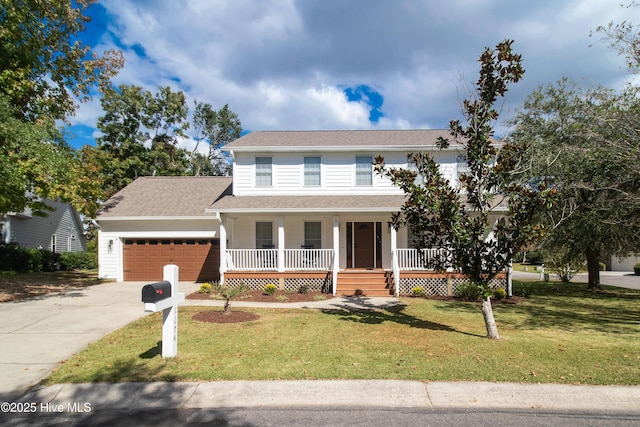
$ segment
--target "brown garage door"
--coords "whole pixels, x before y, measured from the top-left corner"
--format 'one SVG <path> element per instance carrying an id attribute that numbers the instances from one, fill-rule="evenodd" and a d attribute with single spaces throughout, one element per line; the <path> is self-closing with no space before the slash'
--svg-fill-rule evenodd
<path id="1" fill-rule="evenodd" d="M 179 268 L 179 281 L 210 281 L 219 279 L 219 239 L 125 239 L 123 257 L 125 281 L 157 281 L 162 280 L 164 264 L 176 264 Z"/>

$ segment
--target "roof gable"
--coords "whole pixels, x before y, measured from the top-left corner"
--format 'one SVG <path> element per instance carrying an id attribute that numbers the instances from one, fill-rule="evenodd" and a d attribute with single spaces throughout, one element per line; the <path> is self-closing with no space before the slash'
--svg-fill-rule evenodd
<path id="1" fill-rule="evenodd" d="M 208 213 L 204 210 L 225 194 L 231 194 L 232 177 L 201 177 L 179 176 L 159 176 L 157 177 L 139 177 L 123 189 L 107 200 L 98 213 L 97 220 L 106 219 L 140 217 L 213 217 L 214 213 Z"/>

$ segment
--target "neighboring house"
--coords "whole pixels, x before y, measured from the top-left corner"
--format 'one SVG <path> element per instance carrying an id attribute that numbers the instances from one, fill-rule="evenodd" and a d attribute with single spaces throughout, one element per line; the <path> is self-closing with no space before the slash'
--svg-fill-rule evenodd
<path id="1" fill-rule="evenodd" d="M 84 235 L 84 228 L 80 216 L 69 204 L 47 199 L 46 204 L 54 209 L 51 211 L 47 211 L 44 217 L 33 215 L 29 209 L 21 213 L 10 213 L 0 217 L 0 237 L 3 243 L 15 242 L 26 248 L 40 248 L 59 253 L 66 252 L 77 252 L 86 250 L 86 239 Z"/>
<path id="2" fill-rule="evenodd" d="M 623 257 L 611 256 L 611 265 L 610 267 L 612 271 L 626 271 L 630 272 L 634 271 L 634 265 L 640 263 L 640 256 L 636 255 L 631 255 L 627 257 Z"/>
<path id="3" fill-rule="evenodd" d="M 409 167 L 406 154 L 419 151 L 432 151 L 446 177 L 456 186 L 458 174 L 467 167 L 455 144 L 442 151 L 436 147 L 437 137 L 449 135 L 447 130 L 406 130 L 364 131 L 275 131 L 253 132 L 225 146 L 233 161 L 233 177 L 150 177 L 138 179 L 113 197 L 99 215 L 100 276 L 126 280 L 155 280 L 160 278 L 163 263 L 173 262 L 181 267 L 181 280 L 221 280 L 230 284 L 242 282 L 258 290 L 268 283 L 296 292 L 301 286 L 341 294 L 408 294 L 415 285 L 421 285 L 428 293 L 451 294 L 465 278 L 455 274 L 437 273 L 423 269 L 420 254 L 413 249 L 406 229 L 394 230 L 390 223 L 392 213 L 399 211 L 404 199 L 404 194 L 387 179 L 375 174 L 373 167 L 374 156 L 383 155 L 388 166 Z M 194 262 L 188 274 L 184 273 L 187 258 Z M 495 219 L 504 214 L 504 209 L 496 209 Z M 432 251 L 425 251 L 423 256 L 438 256 Z M 188 247 L 194 255 L 186 256 Z"/>

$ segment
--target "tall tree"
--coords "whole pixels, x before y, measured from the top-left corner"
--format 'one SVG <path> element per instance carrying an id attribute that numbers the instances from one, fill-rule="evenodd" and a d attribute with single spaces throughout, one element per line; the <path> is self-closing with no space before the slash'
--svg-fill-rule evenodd
<path id="1" fill-rule="evenodd" d="M 629 89 L 620 93 L 603 88 L 584 89 L 564 78 L 555 85 L 540 88 L 528 96 L 522 109 L 513 120 L 514 132 L 509 136 L 513 143 L 530 145 L 530 149 L 523 156 L 523 173 L 521 181 L 545 179 L 558 193 L 559 204 L 546 215 L 549 232 L 544 244 L 550 251 L 564 253 L 570 259 L 586 259 L 589 274 L 588 288 L 600 287 L 599 264 L 603 256 L 617 255 L 625 256 L 634 251 L 640 251 L 640 242 L 637 238 L 640 228 L 640 122 L 638 116 L 640 105 L 636 92 Z"/>
<path id="2" fill-rule="evenodd" d="M 1 0 L 0 15 L 0 92 L 8 97 L 21 116 L 31 120 L 44 116 L 59 120 L 73 113 L 76 107 L 74 97 L 84 100 L 89 99 L 93 86 L 108 87 L 111 78 L 123 65 L 122 52 L 113 50 L 107 51 L 101 56 L 77 39 L 77 35 L 83 32 L 90 18 L 83 13 L 96 0 L 50 0 L 45 2 L 37 0 Z"/>
<path id="3" fill-rule="evenodd" d="M 193 123 L 194 133 L 193 138 L 197 141 L 197 145 L 193 151 L 194 155 L 193 167 L 194 171 L 194 175 L 228 175 L 229 171 L 229 164 L 221 152 L 221 148 L 228 143 L 240 137 L 242 130 L 241 123 L 236 113 L 231 110 L 227 103 L 217 112 L 209 103 L 200 103 L 196 101 L 193 117 Z M 196 156 L 197 152 L 198 146 L 203 141 L 208 144 L 208 153 L 204 158 Z"/>
<path id="4" fill-rule="evenodd" d="M 83 14 L 93 1 L 52 0 L 45 2 L 33 0 L 0 0 L 0 167 L 3 177 L 0 213 L 42 208 L 41 198 L 60 198 L 73 202 L 76 208 L 82 209 L 89 188 L 76 185 L 82 178 L 80 165 L 71 148 L 64 141 L 62 131 L 56 127 L 56 120 L 64 120 L 76 109 L 76 100 L 87 100 L 96 86 L 106 87 L 110 79 L 124 63 L 120 52 L 110 51 L 100 56 L 76 39 L 91 19 Z"/>
<path id="5" fill-rule="evenodd" d="M 381 156 L 376 157 L 376 171 L 389 178 L 406 193 L 407 199 L 400 212 L 392 218 L 395 228 L 405 224 L 417 238 L 415 243 L 418 248 L 440 248 L 449 254 L 438 262 L 437 268 L 451 267 L 459 269 L 483 292 L 482 311 L 488 336 L 497 340 L 499 336 L 492 311 L 490 282 L 509 265 L 512 256 L 519 248 L 542 235 L 543 227 L 537 222 L 536 207 L 553 194 L 543 185 L 517 185 L 512 182 L 512 175 L 520 154 L 526 147 L 522 145 L 504 145 L 499 151 L 497 142 L 493 137 L 493 126 L 499 115 L 495 107 L 498 98 L 504 96 L 510 83 L 517 83 L 524 74 L 521 56 L 512 51 L 512 41 L 506 40 L 492 49 L 487 48 L 480 57 L 481 68 L 475 88 L 475 97 L 462 102 L 466 125 L 455 119 L 450 124 L 451 139 L 458 144 L 466 155 L 468 171 L 461 176 L 461 188 L 457 189 L 442 175 L 438 165 L 430 153 L 410 154 L 410 159 L 417 167 L 417 173 L 413 171 L 386 167 Z M 508 217 L 501 217 L 494 226 L 490 221 L 490 214 L 504 197 L 508 206 Z M 447 139 L 440 139 L 439 148 L 447 148 L 451 142 Z M 416 182 L 416 174 L 422 175 L 424 183 Z"/>
<path id="6" fill-rule="evenodd" d="M 188 173 L 187 151 L 178 147 L 179 138 L 184 137 L 189 124 L 186 120 L 188 109 L 183 91 L 174 92 L 168 87 L 160 88 L 155 95 L 141 87 L 122 84 L 119 88 L 106 90 L 101 100 L 104 113 L 98 120 L 97 127 L 104 134 L 97 139 L 97 152 L 86 157 L 87 161 L 96 163 L 97 170 L 101 171 L 107 197 L 118 191 L 139 176 L 166 175 L 184 175 Z"/>

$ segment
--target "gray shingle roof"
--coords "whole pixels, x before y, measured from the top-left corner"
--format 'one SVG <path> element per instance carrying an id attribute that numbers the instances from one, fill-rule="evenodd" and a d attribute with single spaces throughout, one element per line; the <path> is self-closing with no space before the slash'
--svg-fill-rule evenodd
<path id="1" fill-rule="evenodd" d="M 231 177 L 163 177 L 140 177 L 106 201 L 103 207 L 98 213 L 97 219 L 109 219 L 119 217 L 200 217 L 213 216 L 214 214 L 204 210 L 225 194 L 231 194 Z"/>
<path id="2" fill-rule="evenodd" d="M 318 148 L 345 147 L 379 147 L 383 146 L 390 147 L 434 147 L 438 137 L 450 138 L 449 130 L 440 130 L 355 130 L 289 131 L 258 131 L 252 132 L 226 145 L 224 150 L 239 150 L 253 148 L 282 147 L 314 147 Z"/>
<path id="3" fill-rule="evenodd" d="M 211 205 L 207 210 L 223 212 L 244 212 L 248 211 L 277 212 L 293 211 L 302 212 L 339 212 L 354 211 L 387 212 L 398 211 L 402 205 L 405 195 L 350 195 L 348 196 L 226 196 Z"/>

